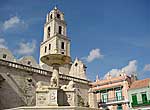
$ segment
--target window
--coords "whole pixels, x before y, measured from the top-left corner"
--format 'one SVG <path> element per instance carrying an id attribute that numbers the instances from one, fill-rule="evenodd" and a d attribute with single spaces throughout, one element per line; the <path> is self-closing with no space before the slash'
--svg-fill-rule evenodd
<path id="1" fill-rule="evenodd" d="M 75 66 L 79 65 L 77 64 L 79 63 L 75 63 Z"/>
<path id="2" fill-rule="evenodd" d="M 60 19 L 60 14 L 57 14 L 57 18 Z"/>
<path id="3" fill-rule="evenodd" d="M 64 49 L 64 42 L 61 42 L 61 49 Z"/>
<path id="4" fill-rule="evenodd" d="M 61 52 L 61 54 L 64 54 L 64 52 Z"/>
<path id="5" fill-rule="evenodd" d="M 120 104 L 117 105 L 117 110 L 123 110 L 122 107 L 122 105 Z"/>
<path id="6" fill-rule="evenodd" d="M 50 35 L 50 27 L 48 27 L 48 32 L 47 30 L 48 36 L 49 39 Z"/>
<path id="7" fill-rule="evenodd" d="M 142 102 L 145 103 L 147 102 L 147 97 L 146 93 L 142 93 Z"/>
<path id="8" fill-rule="evenodd" d="M 49 50 L 51 50 L 51 44 L 49 44 Z"/>
<path id="9" fill-rule="evenodd" d="M 29 62 L 26 64 L 31 65 L 31 61 L 27 61 Z"/>
<path id="10" fill-rule="evenodd" d="M 59 26 L 59 34 L 62 34 L 62 28 L 63 27 Z"/>
<path id="11" fill-rule="evenodd" d="M 50 16 L 52 20 L 53 15 L 52 17 L 52 14 Z"/>
<path id="12" fill-rule="evenodd" d="M 138 95 L 134 94 L 132 96 L 132 102 L 135 106 L 137 103 L 137 96 Z"/>
<path id="13" fill-rule="evenodd" d="M 47 46 L 45 46 L 45 54 L 47 50 Z"/>
<path id="14" fill-rule="evenodd" d="M 117 101 L 122 100 L 122 92 L 121 88 L 117 88 L 115 92 L 116 93 L 116 97 Z"/>
<path id="15" fill-rule="evenodd" d="M 5 54 L 3 54 L 3 58 L 5 58 L 6 60 L 7 55 Z"/>
<path id="16" fill-rule="evenodd" d="M 107 102 L 108 100 L 108 93 L 105 91 L 101 93 L 101 98 L 102 102 Z"/>
<path id="17" fill-rule="evenodd" d="M 32 79 L 31 78 L 27 78 L 28 83 L 29 82 L 32 82 Z"/>

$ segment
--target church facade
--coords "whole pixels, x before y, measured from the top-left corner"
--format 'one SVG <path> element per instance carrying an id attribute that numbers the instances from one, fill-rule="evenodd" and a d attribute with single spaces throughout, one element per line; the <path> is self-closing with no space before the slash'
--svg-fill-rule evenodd
<path id="1" fill-rule="evenodd" d="M 19 59 L 16 59 L 11 52 L 7 49 L 1 48 L 0 51 L 0 106 L 1 104 L 0 109 L 6 109 L 18 107 L 23 106 L 34 106 L 36 103 L 36 94 L 37 82 L 42 81 L 47 85 L 48 85 L 52 76 L 52 67 L 49 66 L 41 62 L 38 64 L 35 59 L 31 56 L 25 56 Z M 67 29 L 66 22 L 64 18 L 64 14 L 57 8 L 55 7 L 52 11 L 47 14 L 46 18 L 46 22 L 44 25 L 44 36 L 40 46 L 40 58 L 41 58 L 46 55 L 51 54 L 60 54 L 65 55 L 71 57 L 70 54 L 70 40 L 67 36 Z M 77 57 L 74 62 L 70 62 L 69 64 L 64 65 L 59 68 L 59 77 L 60 81 L 59 82 L 59 86 L 62 87 L 64 85 L 68 85 L 69 81 L 73 81 L 74 82 L 77 89 L 77 93 L 80 98 L 77 105 L 85 107 L 85 106 L 89 106 L 88 100 L 89 80 L 87 80 L 86 75 L 86 67 Z"/>

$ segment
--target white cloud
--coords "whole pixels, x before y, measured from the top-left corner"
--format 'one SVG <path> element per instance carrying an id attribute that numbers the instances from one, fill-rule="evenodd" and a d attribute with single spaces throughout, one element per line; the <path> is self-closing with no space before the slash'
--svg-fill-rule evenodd
<path id="1" fill-rule="evenodd" d="M 110 71 L 106 74 L 105 74 L 104 78 L 105 80 L 107 76 L 110 75 L 112 76 L 110 77 L 114 77 L 118 76 L 121 71 L 118 69 L 113 69 Z"/>
<path id="2" fill-rule="evenodd" d="M 18 17 L 16 16 L 14 16 L 10 18 L 3 23 L 3 29 L 6 30 L 10 28 L 12 28 L 18 25 L 25 25 L 24 21 L 22 20 Z"/>
<path id="3" fill-rule="evenodd" d="M 1 38 L 0 39 L 0 48 L 7 48 L 6 44 L 5 39 Z"/>
<path id="4" fill-rule="evenodd" d="M 22 55 L 30 55 L 34 53 L 32 52 L 34 52 L 36 48 L 36 44 L 35 40 L 32 40 L 32 42 L 22 42 L 19 44 L 19 48 L 15 51 L 19 54 Z"/>
<path id="5" fill-rule="evenodd" d="M 135 60 L 131 60 L 133 61 L 129 61 L 129 64 L 121 69 L 113 69 L 106 74 L 105 73 L 104 79 L 109 75 L 111 75 L 111 77 L 115 77 L 120 75 L 121 71 L 123 71 L 128 75 L 129 75 L 133 74 L 137 72 L 137 61 Z"/>
<path id="6" fill-rule="evenodd" d="M 137 72 L 137 61 L 135 60 L 131 60 L 133 61 L 130 61 L 128 65 L 125 67 L 121 69 L 124 71 L 129 75 L 130 75 Z"/>
<path id="7" fill-rule="evenodd" d="M 100 49 L 96 48 L 97 49 L 92 49 L 87 57 L 85 58 L 87 62 L 92 62 L 93 60 L 103 58 L 103 56 L 100 51 Z"/>
<path id="8" fill-rule="evenodd" d="M 147 64 L 145 65 L 143 70 L 146 71 L 150 71 L 150 64 Z"/>

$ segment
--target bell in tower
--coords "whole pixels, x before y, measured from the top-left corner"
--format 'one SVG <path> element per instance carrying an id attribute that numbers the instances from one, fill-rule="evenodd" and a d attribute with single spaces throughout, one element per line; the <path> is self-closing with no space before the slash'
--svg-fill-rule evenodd
<path id="1" fill-rule="evenodd" d="M 44 36 L 42 44 L 41 42 L 40 51 L 40 59 L 43 56 L 50 54 L 62 54 L 68 56 L 70 56 L 70 42 L 69 37 L 68 39 L 66 32 L 67 34 L 66 29 L 66 23 L 64 17 L 64 13 L 60 11 L 56 6 L 52 11 L 47 14 L 46 18 L 46 22 L 44 26 Z"/>

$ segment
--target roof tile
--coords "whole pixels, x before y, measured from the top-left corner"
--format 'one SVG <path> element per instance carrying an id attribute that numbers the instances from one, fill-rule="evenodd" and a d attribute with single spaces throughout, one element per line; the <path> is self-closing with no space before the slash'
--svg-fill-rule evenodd
<path id="1" fill-rule="evenodd" d="M 133 82 L 130 87 L 129 89 L 135 89 L 139 88 L 148 87 L 150 82 L 150 78 L 147 78 L 143 80 L 138 80 Z"/>

